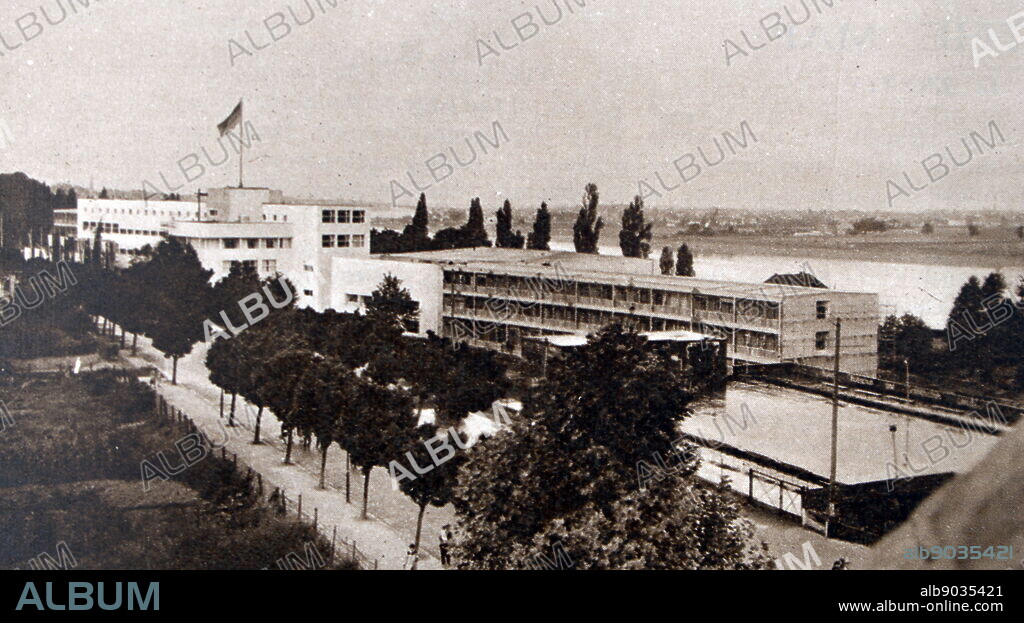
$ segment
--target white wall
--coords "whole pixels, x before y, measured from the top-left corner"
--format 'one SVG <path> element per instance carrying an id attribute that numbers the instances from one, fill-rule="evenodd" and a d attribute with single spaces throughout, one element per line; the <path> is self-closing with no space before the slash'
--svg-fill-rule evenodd
<path id="1" fill-rule="evenodd" d="M 360 309 L 362 304 L 348 301 L 348 295 L 370 296 L 388 273 L 399 279 L 402 287 L 408 290 L 412 298 L 420 304 L 419 334 L 425 336 L 428 330 L 441 335 L 442 320 L 443 271 L 441 267 L 433 264 L 371 259 L 334 258 L 330 292 L 330 307 L 340 312 L 354 312 Z"/>

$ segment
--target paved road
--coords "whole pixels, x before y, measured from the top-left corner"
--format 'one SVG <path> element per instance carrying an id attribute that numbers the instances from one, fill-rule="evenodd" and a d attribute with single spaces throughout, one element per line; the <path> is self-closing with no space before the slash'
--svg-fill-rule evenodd
<path id="1" fill-rule="evenodd" d="M 303 500 L 303 511 L 310 514 L 316 507 L 320 523 L 325 526 L 337 526 L 339 537 L 355 541 L 359 550 L 378 562 L 380 569 L 402 569 L 408 544 L 414 540 L 417 506 L 399 491 L 393 491 L 385 470 L 376 468 L 370 479 L 369 520 L 360 519 L 363 479 L 360 473 L 353 471 L 351 481 L 352 504 L 344 502 L 345 455 L 335 444 L 328 452 L 327 490 L 319 490 L 319 452 L 301 450 L 301 443 L 292 448 L 294 465 L 283 465 L 284 445 L 280 437 L 280 423 L 268 412 L 264 413 L 261 426 L 262 445 L 251 444 L 256 409 L 243 408 L 241 398 L 236 413 L 239 426 L 229 430 L 219 415 L 220 390 L 209 382 L 205 366 L 206 346 L 199 343 L 191 354 L 178 362 L 178 386 L 165 380 L 159 390 L 169 402 L 189 415 L 216 444 L 226 441 L 227 450 L 236 453 L 240 461 L 263 475 L 265 487 L 283 487 L 290 500 L 295 501 L 300 493 Z M 450 509 L 430 508 L 425 519 L 420 569 L 441 569 L 433 542 L 443 523 L 455 523 Z M 155 365 L 170 377 L 170 361 L 152 347 L 149 340 L 139 337 L 137 357 L 125 356 L 134 365 Z M 226 410 L 230 400 L 226 397 Z"/>

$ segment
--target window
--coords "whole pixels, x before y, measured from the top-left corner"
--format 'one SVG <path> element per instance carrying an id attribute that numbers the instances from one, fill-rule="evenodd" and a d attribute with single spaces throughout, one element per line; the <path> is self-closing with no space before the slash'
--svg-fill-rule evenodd
<path id="1" fill-rule="evenodd" d="M 353 234 L 352 237 L 352 247 L 365 247 L 365 236 L 361 234 Z"/>
<path id="2" fill-rule="evenodd" d="M 264 240 L 265 246 L 266 249 L 275 248 L 277 243 L 275 238 L 268 238 Z"/>
<path id="3" fill-rule="evenodd" d="M 352 223 L 365 223 L 365 211 L 360 210 L 352 211 Z"/>
<path id="4" fill-rule="evenodd" d="M 303 290 L 304 295 L 307 296 L 312 297 L 313 295 L 313 291 L 309 289 L 304 289 L 306 290 Z"/>
<path id="5" fill-rule="evenodd" d="M 257 260 L 244 260 L 240 263 L 246 268 L 255 271 L 257 270 Z"/>
<path id="6" fill-rule="evenodd" d="M 322 223 L 335 223 L 335 210 L 322 210 Z"/>
<path id="7" fill-rule="evenodd" d="M 360 299 L 359 295 L 355 294 L 347 294 L 346 299 L 348 303 L 359 303 Z"/>
<path id="8" fill-rule="evenodd" d="M 308 272 L 312 272 L 315 270 L 314 269 L 311 265 L 305 264 L 304 267 L 304 271 Z"/>
<path id="9" fill-rule="evenodd" d="M 815 332 L 815 348 L 818 350 L 825 350 L 827 347 L 829 332 L 827 331 Z"/>
<path id="10" fill-rule="evenodd" d="M 351 223 L 351 215 L 350 211 L 346 210 L 338 210 L 338 223 Z"/>
<path id="11" fill-rule="evenodd" d="M 258 248 L 259 239 L 253 238 L 249 238 L 251 239 L 246 239 L 247 243 L 247 247 L 250 249 L 254 249 Z"/>
<path id="12" fill-rule="evenodd" d="M 325 234 L 327 235 L 322 235 L 322 248 L 330 248 L 334 246 L 334 236 L 329 234 Z"/>
<path id="13" fill-rule="evenodd" d="M 223 241 L 223 248 L 228 249 L 234 249 L 238 248 L 239 243 L 239 239 L 235 238 L 224 238 Z"/>
<path id="14" fill-rule="evenodd" d="M 351 239 L 350 235 L 346 234 L 342 234 L 337 236 L 337 247 L 341 248 L 346 247 L 350 247 L 351 245 L 350 241 Z"/>
<path id="15" fill-rule="evenodd" d="M 817 319 L 823 319 L 827 318 L 828 312 L 828 301 L 816 301 L 816 315 Z"/>
<path id="16" fill-rule="evenodd" d="M 277 265 L 275 259 L 271 259 L 267 260 L 263 260 L 262 264 L 264 273 L 272 274 L 277 272 Z"/>

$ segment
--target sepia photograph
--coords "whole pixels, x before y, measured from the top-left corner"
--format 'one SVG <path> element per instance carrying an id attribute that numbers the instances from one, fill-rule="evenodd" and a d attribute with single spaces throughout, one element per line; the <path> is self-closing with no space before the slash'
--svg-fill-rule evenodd
<path id="1" fill-rule="evenodd" d="M 215 615 L 294 613 L 297 595 L 381 587 L 361 571 L 451 571 L 469 595 L 594 591 L 594 586 L 515 575 L 497 594 L 491 571 L 678 571 L 689 588 L 743 617 L 765 616 L 767 600 L 799 601 L 805 614 L 1006 616 L 1018 587 L 994 574 L 1024 566 L 1024 290 L 1024 3 L 1004 0 L 4 0 L 0 10 L 0 573 L 0 609 L 14 617 L 66 610 L 143 612 L 188 617 L 203 594 Z M 410 601 L 438 601 L 452 582 L 423 573 L 398 585 Z M 646 575 L 597 575 L 598 593 L 649 592 Z M 354 572 L 343 575 L 239 574 L 259 570 Z M 788 570 L 856 572 L 791 577 Z"/>

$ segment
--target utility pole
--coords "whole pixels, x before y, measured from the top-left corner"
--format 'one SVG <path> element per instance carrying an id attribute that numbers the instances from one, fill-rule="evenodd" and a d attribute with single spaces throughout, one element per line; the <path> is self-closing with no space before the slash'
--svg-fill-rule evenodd
<path id="1" fill-rule="evenodd" d="M 910 377 L 909 362 L 908 358 L 904 358 L 903 362 L 905 367 L 905 397 L 909 402 L 910 396 Z"/>
<path id="2" fill-rule="evenodd" d="M 243 174 L 244 168 L 244 141 L 240 138 L 239 161 L 239 189 L 244 188 Z M 239 125 L 242 129 L 242 136 L 244 137 L 245 128 L 244 123 L 244 99 L 241 99 L 239 106 Z"/>
<path id="3" fill-rule="evenodd" d="M 831 529 L 835 514 L 835 498 L 837 463 L 838 412 L 839 385 L 838 378 L 840 367 L 841 319 L 836 318 L 834 367 L 833 372 L 833 391 L 831 437 L 831 453 L 828 504 L 825 534 L 827 538 L 831 537 Z"/>

